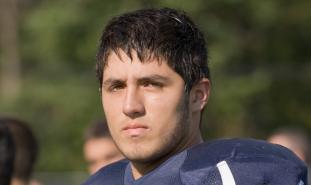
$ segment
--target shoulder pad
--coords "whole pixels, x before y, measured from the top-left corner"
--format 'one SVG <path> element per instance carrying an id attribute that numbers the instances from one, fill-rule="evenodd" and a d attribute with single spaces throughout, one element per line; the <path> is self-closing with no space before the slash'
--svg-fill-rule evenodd
<path id="1" fill-rule="evenodd" d="M 82 185 L 123 185 L 124 178 L 124 174 L 126 166 L 128 165 L 129 161 L 125 160 L 121 160 L 121 161 L 116 162 L 102 168 L 86 180 Z"/>
<path id="2" fill-rule="evenodd" d="M 188 154 L 180 172 L 181 180 L 183 184 L 192 185 L 207 185 L 211 184 L 216 185 L 265 185 L 307 185 L 307 167 L 295 154 L 286 148 L 281 146 L 268 143 L 264 141 L 252 139 L 223 139 L 201 144 L 193 147 L 188 150 Z"/>

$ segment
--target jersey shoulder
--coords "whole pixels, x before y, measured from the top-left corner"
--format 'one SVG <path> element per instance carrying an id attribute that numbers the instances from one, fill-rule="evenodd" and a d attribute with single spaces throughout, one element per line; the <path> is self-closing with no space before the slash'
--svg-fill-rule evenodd
<path id="1" fill-rule="evenodd" d="M 102 168 L 94 174 L 87 179 L 82 185 L 123 185 L 125 169 L 129 162 L 128 160 L 123 160 L 116 162 Z"/>
<path id="2" fill-rule="evenodd" d="M 209 184 L 213 182 L 218 182 L 217 185 L 221 183 L 224 179 L 230 177 L 229 179 L 236 184 L 242 185 L 257 184 L 273 184 L 292 185 L 306 183 L 307 166 L 303 162 L 288 149 L 279 145 L 271 144 L 261 140 L 249 139 L 222 139 L 200 144 L 189 149 L 187 157 L 181 169 L 181 176 L 183 184 L 194 184 L 198 185 Z"/>

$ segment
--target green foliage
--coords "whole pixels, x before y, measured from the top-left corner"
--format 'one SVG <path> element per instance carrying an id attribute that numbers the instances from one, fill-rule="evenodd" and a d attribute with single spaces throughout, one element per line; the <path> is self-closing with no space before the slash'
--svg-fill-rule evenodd
<path id="1" fill-rule="evenodd" d="M 91 121 L 103 116 L 94 69 L 94 62 L 99 36 L 105 24 L 111 17 L 123 12 L 144 7 L 171 7 L 186 10 L 204 32 L 208 41 L 209 49 L 209 61 L 212 73 L 213 89 L 209 104 L 204 115 L 204 138 L 243 136 L 263 138 L 272 130 L 278 127 L 287 125 L 298 126 L 311 131 L 311 85 L 311 56 L 310 52 L 311 44 L 311 2 L 307 0 L 296 1 L 282 0 L 259 1 L 255 0 L 244 1 L 240 0 L 203 0 L 191 1 L 181 0 L 177 1 L 169 0 L 136 0 L 126 1 L 90 0 L 54 1 L 43 0 L 34 2 L 23 11 L 20 28 L 23 86 L 20 96 L 15 102 L 7 103 L 3 99 L 0 108 L 0 112 L 22 118 L 29 121 L 40 141 L 41 149 L 41 156 L 36 169 L 44 171 L 77 170 L 85 169 L 84 162 L 82 157 L 83 131 Z"/>

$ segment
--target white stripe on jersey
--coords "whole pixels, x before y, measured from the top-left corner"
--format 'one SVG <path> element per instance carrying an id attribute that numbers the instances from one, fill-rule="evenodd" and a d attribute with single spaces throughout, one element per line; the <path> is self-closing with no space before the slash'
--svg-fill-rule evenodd
<path id="1" fill-rule="evenodd" d="M 222 182 L 223 185 L 236 185 L 233 175 L 226 161 L 222 161 L 217 164 L 217 167 L 219 171 L 221 176 Z"/>

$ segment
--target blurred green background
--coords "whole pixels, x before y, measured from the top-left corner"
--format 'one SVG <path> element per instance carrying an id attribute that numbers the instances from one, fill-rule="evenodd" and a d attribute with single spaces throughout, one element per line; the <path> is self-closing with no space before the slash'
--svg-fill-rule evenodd
<path id="1" fill-rule="evenodd" d="M 204 32 L 209 46 L 209 64 L 211 69 L 213 86 L 212 95 L 204 116 L 204 138 L 209 139 L 220 137 L 253 137 L 263 139 L 276 128 L 284 126 L 292 126 L 299 127 L 311 134 L 311 0 L 271 0 L 267 1 L 247 0 L 112 0 L 1 0 L 0 9 L 1 20 L 0 24 L 0 115 L 17 117 L 30 123 L 39 140 L 41 149 L 39 161 L 36 166 L 36 171 L 41 172 L 87 171 L 82 155 L 83 131 L 91 122 L 103 116 L 95 73 L 95 55 L 98 43 L 98 39 L 105 24 L 111 17 L 127 11 L 149 7 L 169 7 L 185 10 L 194 20 Z"/>

